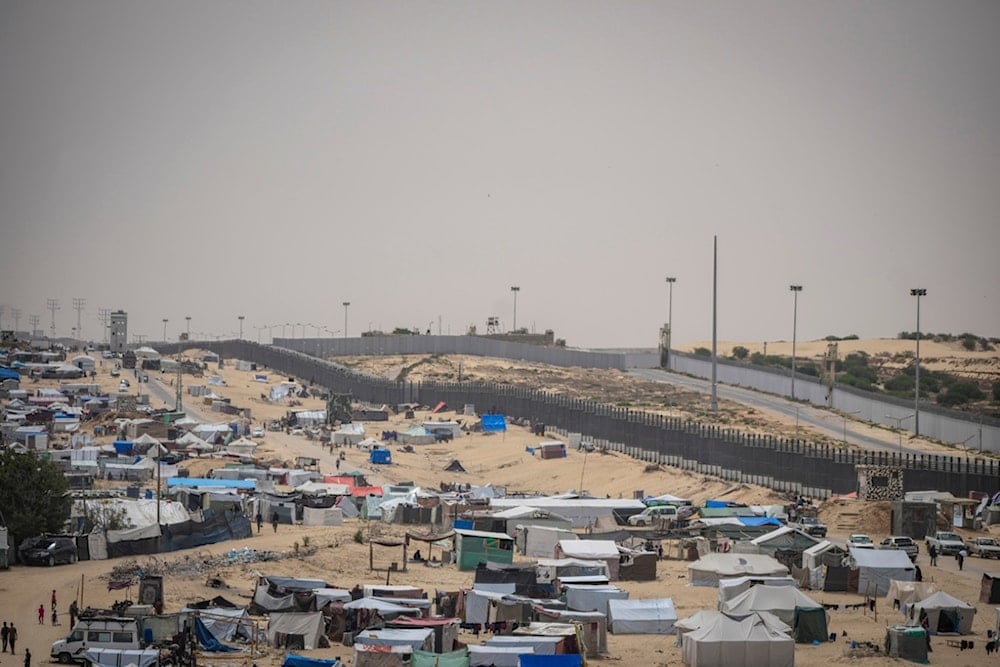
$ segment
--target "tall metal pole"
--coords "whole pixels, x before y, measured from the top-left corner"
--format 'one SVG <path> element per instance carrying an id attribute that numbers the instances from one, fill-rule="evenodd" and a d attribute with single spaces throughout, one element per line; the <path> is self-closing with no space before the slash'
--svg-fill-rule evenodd
<path id="1" fill-rule="evenodd" d="M 76 334 L 79 339 L 83 340 L 82 332 L 81 313 L 85 306 L 86 300 L 85 298 L 72 297 L 73 308 L 77 313 L 77 321 Z"/>
<path id="2" fill-rule="evenodd" d="M 669 290 L 668 303 L 668 326 L 666 352 L 666 368 L 670 370 L 672 339 L 672 291 L 673 285 L 676 280 L 676 277 L 666 277 L 665 281 L 668 285 Z"/>
<path id="3" fill-rule="evenodd" d="M 239 339 L 242 340 L 243 336 L 243 326 L 245 318 L 244 314 L 238 316 L 239 324 Z"/>
<path id="4" fill-rule="evenodd" d="M 915 408 L 914 417 L 914 435 L 919 437 L 919 413 L 920 391 L 919 392 L 920 383 L 920 297 L 926 295 L 927 290 L 923 288 L 915 288 L 910 290 L 910 294 L 917 297 L 916 320 L 916 351 L 915 384 L 915 395 L 914 404 Z"/>
<path id="5" fill-rule="evenodd" d="M 791 399 L 795 401 L 795 386 L 796 364 L 796 348 L 797 326 L 797 298 L 798 294 L 802 289 L 802 285 L 791 285 L 789 290 L 793 291 L 793 335 L 791 385 Z"/>
<path id="6" fill-rule="evenodd" d="M 58 299 L 52 298 L 46 298 L 46 308 L 51 312 L 50 331 L 51 338 L 54 338 L 56 333 L 55 312 L 60 309 L 60 305 Z"/>
<path id="7" fill-rule="evenodd" d="M 168 320 L 167 318 L 163 318 L 162 320 L 163 324 L 163 337 L 162 339 L 165 343 L 167 340 L 167 332 L 166 334 Z"/>
<path id="8" fill-rule="evenodd" d="M 11 314 L 14 319 L 15 324 L 14 325 L 14 330 L 15 332 L 19 330 L 19 323 L 21 315 L 21 309 L 16 307 L 11 307 Z"/>
<path id="9" fill-rule="evenodd" d="M 712 384 L 711 403 L 710 407 L 713 412 L 718 412 L 717 375 L 717 236 L 713 236 L 713 290 L 712 313 Z"/>
<path id="10" fill-rule="evenodd" d="M 512 332 L 515 333 L 517 332 L 516 319 L 517 299 L 518 293 L 520 290 L 520 286 L 511 286 L 510 289 L 513 294 L 513 323 Z"/>
<path id="11" fill-rule="evenodd" d="M 348 301 L 344 301 L 342 304 L 344 308 L 344 337 L 346 338 L 348 335 L 348 307 L 352 304 Z"/>
<path id="12" fill-rule="evenodd" d="M 186 333 L 189 340 L 190 340 L 190 326 L 191 316 L 185 316 L 186 324 Z"/>

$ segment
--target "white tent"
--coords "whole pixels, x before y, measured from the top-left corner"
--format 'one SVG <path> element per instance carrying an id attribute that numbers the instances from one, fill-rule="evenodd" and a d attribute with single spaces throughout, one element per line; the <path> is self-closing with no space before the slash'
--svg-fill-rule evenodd
<path id="1" fill-rule="evenodd" d="M 901 550 L 885 550 L 859 549 L 851 547 L 850 552 L 851 558 L 859 569 L 858 586 L 857 592 L 863 595 L 882 596 L 887 594 L 891 580 L 912 581 L 914 577 L 914 566 L 909 557 Z"/>
<path id="2" fill-rule="evenodd" d="M 718 596 L 719 608 L 728 601 L 733 599 L 750 588 L 755 585 L 762 584 L 777 586 L 787 586 L 798 587 L 798 583 L 793 577 L 736 577 L 738 578 L 724 579 L 719 581 L 719 589 Z"/>
<path id="3" fill-rule="evenodd" d="M 717 586 L 720 579 L 749 576 L 787 576 L 789 572 L 788 568 L 770 556 L 758 554 L 718 553 L 709 553 L 694 562 L 689 567 L 689 579 L 692 585 L 709 586 Z"/>
<path id="4" fill-rule="evenodd" d="M 723 612 L 712 610 L 700 610 L 691 616 L 675 622 L 675 630 L 678 635 L 678 644 L 680 645 L 682 635 L 714 623 L 717 617 L 723 615 Z M 787 634 L 791 633 L 792 627 L 784 622 L 772 613 L 765 611 L 755 612 L 750 616 L 757 616 L 769 627 L 775 631 Z M 741 620 L 746 617 L 732 614 L 727 615 L 736 620 Z"/>
<path id="5" fill-rule="evenodd" d="M 148 667 L 157 663 L 159 658 L 159 651 L 155 649 L 116 649 L 88 648 L 84 654 L 87 663 L 100 667 Z"/>
<path id="6" fill-rule="evenodd" d="M 414 650 L 433 651 L 434 631 L 430 628 L 393 628 L 390 629 L 363 630 L 356 635 L 354 640 L 356 644 L 380 646 L 404 646 Z"/>
<path id="7" fill-rule="evenodd" d="M 844 548 L 834 544 L 828 540 L 824 540 L 803 551 L 802 559 L 803 567 L 811 570 L 817 568 L 821 563 L 822 557 L 829 552 L 843 555 L 846 560 L 847 553 Z"/>
<path id="8" fill-rule="evenodd" d="M 629 593 L 613 585 L 577 585 L 569 584 L 562 587 L 565 594 L 567 608 L 576 611 L 596 611 L 606 614 L 608 613 L 608 604 L 610 600 L 625 600 L 629 599 Z"/>
<path id="9" fill-rule="evenodd" d="M 794 587 L 786 586 L 777 586 L 759 585 L 753 587 L 725 603 L 721 611 L 736 615 L 746 615 L 753 612 L 764 611 L 770 612 L 789 625 L 793 624 L 795 608 L 799 607 L 811 609 L 820 608 L 819 604 Z"/>
<path id="10" fill-rule="evenodd" d="M 620 560 L 620 553 L 614 541 L 608 540 L 588 540 L 584 539 L 568 540 L 563 539 L 558 542 L 555 554 L 557 558 L 570 558 L 591 561 L 601 561 L 607 563 L 608 571 L 608 578 L 613 581 L 617 580 Z"/>
<path id="11" fill-rule="evenodd" d="M 911 626 L 920 626 L 922 622 L 922 616 L 926 613 L 930 634 L 950 633 L 967 634 L 972 633 L 972 624 L 977 610 L 976 607 L 954 597 L 943 591 L 939 591 L 919 602 L 914 603 L 909 609 L 906 625 Z"/>
<path id="12" fill-rule="evenodd" d="M 324 629 L 323 616 L 321 612 L 309 612 L 305 613 L 291 612 L 282 613 L 276 612 L 270 612 L 267 630 L 267 637 L 269 645 L 276 646 L 276 639 L 279 632 L 285 635 L 300 635 L 303 639 L 303 649 L 308 650 L 313 650 L 319 647 L 319 641 Z"/>
<path id="13" fill-rule="evenodd" d="M 939 588 L 932 582 L 923 582 L 891 580 L 886 597 L 895 606 L 897 602 L 901 609 L 905 612 L 909 605 L 922 600 L 937 592 Z"/>
<path id="14" fill-rule="evenodd" d="M 772 667 L 794 667 L 795 660 L 794 643 L 789 636 L 770 627 L 757 615 L 748 616 L 742 620 L 736 620 L 722 614 L 710 623 L 683 635 L 682 641 L 683 661 L 691 667 L 757 667 L 761 665 Z"/>
<path id="15" fill-rule="evenodd" d="M 677 620 L 677 616 L 672 599 L 668 598 L 642 599 L 632 600 L 612 599 L 608 600 L 608 618 L 611 631 L 615 634 L 671 634 L 675 632 L 674 625 Z"/>

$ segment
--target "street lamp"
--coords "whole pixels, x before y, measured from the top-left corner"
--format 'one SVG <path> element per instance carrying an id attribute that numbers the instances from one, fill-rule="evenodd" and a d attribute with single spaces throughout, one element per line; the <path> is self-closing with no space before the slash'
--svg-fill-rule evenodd
<path id="1" fill-rule="evenodd" d="M 239 324 L 239 339 L 242 340 L 243 334 L 243 326 L 245 317 L 244 315 L 240 315 L 238 316 Z"/>
<path id="2" fill-rule="evenodd" d="M 795 385 L 796 363 L 796 349 L 797 327 L 797 298 L 802 289 L 802 285 L 790 285 L 790 289 L 793 293 L 793 335 L 792 358 L 791 391 L 791 399 L 795 401 Z"/>
<path id="3" fill-rule="evenodd" d="M 163 339 L 162 339 L 165 343 L 167 340 L 167 332 L 166 334 L 168 319 L 163 317 L 162 321 L 163 325 Z"/>
<path id="4" fill-rule="evenodd" d="M 520 286 L 511 286 L 510 290 L 513 294 L 513 325 L 512 332 L 515 333 L 517 332 L 516 321 L 517 297 L 518 293 L 520 290 Z"/>
<path id="5" fill-rule="evenodd" d="M 186 324 L 186 333 L 189 340 L 190 338 L 190 326 L 191 316 L 185 316 Z"/>
<path id="6" fill-rule="evenodd" d="M 897 430 L 899 434 L 899 444 L 900 454 L 902 455 L 903 448 L 902 447 L 902 434 L 901 423 L 906 420 L 914 416 L 913 414 L 907 415 L 903 417 L 895 417 L 887 414 L 884 416 L 888 419 L 896 421 L 897 425 Z"/>
<path id="7" fill-rule="evenodd" d="M 915 369 L 914 430 L 915 436 L 919 436 L 919 407 L 920 395 L 919 391 L 920 381 L 920 297 L 926 296 L 928 290 L 921 288 L 915 288 L 910 290 L 910 294 L 917 297 L 916 320 L 916 365 Z"/>
<path id="8" fill-rule="evenodd" d="M 343 301 L 342 304 L 344 308 L 344 337 L 346 338 L 348 335 L 348 309 L 351 304 L 349 301 Z"/>
<path id="9" fill-rule="evenodd" d="M 676 277 L 666 277 L 665 281 L 668 285 L 669 290 L 668 303 L 668 317 L 666 355 L 666 368 L 670 370 L 670 352 L 672 344 L 672 291 L 673 285 L 676 281 Z"/>

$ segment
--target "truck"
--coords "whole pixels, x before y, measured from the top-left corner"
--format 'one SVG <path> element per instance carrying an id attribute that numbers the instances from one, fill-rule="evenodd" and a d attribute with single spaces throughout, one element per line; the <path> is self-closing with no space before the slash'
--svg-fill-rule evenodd
<path id="1" fill-rule="evenodd" d="M 1000 544 L 992 537 L 977 537 L 972 539 L 966 540 L 965 546 L 969 554 L 985 558 L 996 558 L 1000 559 Z"/>
<path id="2" fill-rule="evenodd" d="M 820 521 L 816 516 L 801 516 L 793 526 L 813 537 L 825 538 L 828 531 L 827 526 Z"/>
<path id="3" fill-rule="evenodd" d="M 946 531 L 936 531 L 933 536 L 926 537 L 926 545 L 929 551 L 933 545 L 936 549 L 938 555 L 956 555 L 965 545 L 961 537 L 957 533 Z"/>
<path id="4" fill-rule="evenodd" d="M 53 660 L 63 663 L 85 662 L 85 654 L 87 650 L 96 648 L 107 649 L 136 650 L 142 648 L 137 618 L 132 617 L 114 616 L 95 616 L 81 618 L 72 629 L 69 635 L 53 643 L 50 650 L 50 656 Z"/>

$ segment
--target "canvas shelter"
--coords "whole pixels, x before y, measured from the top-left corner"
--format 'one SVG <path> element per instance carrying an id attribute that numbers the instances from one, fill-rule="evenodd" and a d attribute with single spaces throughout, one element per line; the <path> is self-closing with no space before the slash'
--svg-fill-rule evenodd
<path id="1" fill-rule="evenodd" d="M 823 566 L 841 566 L 849 554 L 847 550 L 827 540 L 824 540 L 803 551 L 802 560 L 802 566 L 807 569 L 811 570 Z"/>
<path id="2" fill-rule="evenodd" d="M 745 615 L 759 611 L 767 611 L 772 613 L 784 622 L 794 627 L 794 619 L 796 607 L 810 609 L 823 608 L 819 604 L 794 587 L 786 586 L 778 586 L 758 585 L 751 588 L 724 604 L 721 611 L 736 615 Z"/>
<path id="3" fill-rule="evenodd" d="M 609 602 L 613 600 L 625 600 L 629 599 L 629 593 L 613 585 L 566 585 L 561 588 L 565 595 L 566 605 L 570 610 L 591 612 L 596 611 L 607 615 Z"/>
<path id="4" fill-rule="evenodd" d="M 770 556 L 761 554 L 717 553 L 709 553 L 689 565 L 689 579 L 692 585 L 709 586 L 717 587 L 721 579 L 751 576 L 760 577 L 766 576 L 777 577 L 783 577 L 788 576 L 789 572 L 788 568 Z"/>
<path id="5" fill-rule="evenodd" d="M 320 638 L 324 629 L 322 612 L 273 612 L 269 616 L 267 633 L 268 645 L 278 648 L 288 648 L 299 647 L 305 650 L 313 650 L 319 647 Z"/>
<path id="6" fill-rule="evenodd" d="M 525 556 L 548 558 L 554 556 L 556 548 L 560 540 L 572 540 L 579 539 L 578 535 L 569 529 L 552 526 L 532 524 L 528 525 L 517 525 L 514 531 L 518 548 Z"/>
<path id="7" fill-rule="evenodd" d="M 489 645 L 469 645 L 468 647 L 471 667 L 520 667 L 519 655 L 534 653 L 532 647 Z"/>
<path id="8" fill-rule="evenodd" d="M 907 555 L 901 550 L 883 550 L 850 548 L 850 555 L 858 569 L 858 593 L 863 595 L 878 596 L 883 596 L 887 593 L 892 580 L 912 581 L 914 577 L 914 565 Z"/>
<path id="9" fill-rule="evenodd" d="M 991 604 L 1000 602 L 1000 576 L 989 573 L 984 573 L 981 582 L 980 596 L 979 599 L 982 602 Z"/>
<path id="10" fill-rule="evenodd" d="M 889 586 L 888 591 L 886 595 L 887 599 L 891 602 L 894 608 L 899 607 L 904 613 L 908 610 L 909 606 L 926 598 L 938 591 L 938 587 L 932 582 L 924 582 L 891 580 Z"/>
<path id="11" fill-rule="evenodd" d="M 929 634 L 970 634 L 972 630 L 972 624 L 977 610 L 973 605 L 966 603 L 943 591 L 938 592 L 910 606 L 907 616 L 906 626 L 921 626 L 923 614 L 927 615 Z"/>
<path id="12" fill-rule="evenodd" d="M 392 646 L 407 647 L 411 650 L 433 651 L 434 633 L 431 628 L 386 628 L 384 629 L 376 629 L 364 630 L 356 634 L 354 638 L 355 644 L 382 646 Z"/>
<path id="13" fill-rule="evenodd" d="M 558 542 L 555 554 L 556 558 L 570 558 L 588 561 L 598 561 L 606 563 L 609 580 L 614 581 L 618 580 L 620 560 L 620 552 L 615 542 L 608 540 L 564 540 Z"/>
<path id="14" fill-rule="evenodd" d="M 678 636 L 677 645 L 682 645 L 682 639 L 684 634 L 714 623 L 717 617 L 723 615 L 723 612 L 712 610 L 700 610 L 691 616 L 674 622 L 675 631 Z M 790 625 L 786 624 L 773 614 L 765 611 L 751 613 L 758 618 L 772 629 L 785 634 L 790 634 L 792 629 Z M 731 619 L 740 620 L 746 617 L 728 614 Z"/>
<path id="15" fill-rule="evenodd" d="M 794 642 L 789 636 L 770 627 L 758 615 L 751 615 L 740 620 L 721 614 L 713 620 L 698 629 L 685 633 L 682 638 L 683 661 L 690 667 L 757 667 L 764 665 L 771 667 L 794 667 L 795 661 Z"/>
<path id="16" fill-rule="evenodd" d="M 815 546 L 821 541 L 792 526 L 783 526 L 751 540 L 751 544 L 755 545 L 761 553 L 774 556 L 778 551 L 793 551 L 801 553 L 810 548 Z"/>
<path id="17" fill-rule="evenodd" d="M 589 612 L 542 608 L 535 606 L 535 620 L 547 622 L 570 623 L 575 624 L 580 627 L 582 640 L 584 645 L 583 649 L 587 657 L 594 657 L 607 653 L 607 617 L 605 613 L 595 611 Z"/>
<path id="18" fill-rule="evenodd" d="M 928 662 L 928 644 L 926 632 L 921 628 L 895 625 L 887 627 L 886 638 L 884 643 L 886 647 L 886 654 L 892 658 L 897 658 L 913 662 L 925 664 Z"/>
<path id="19" fill-rule="evenodd" d="M 513 562 L 514 538 L 504 533 L 498 533 L 459 529 L 454 529 L 457 562 L 460 570 L 474 570 L 480 563 L 491 562 L 509 564 Z"/>
<path id="20" fill-rule="evenodd" d="M 719 581 L 718 601 L 720 609 L 724 603 L 725 603 L 741 594 L 755 585 L 765 584 L 775 586 L 788 586 L 797 587 L 797 582 L 793 577 L 738 577 L 730 579 L 724 579 Z"/>
<path id="21" fill-rule="evenodd" d="M 677 620 L 677 615 L 671 598 L 630 600 L 626 599 L 608 599 L 608 618 L 611 631 L 615 634 L 671 634 L 675 632 L 674 626 Z"/>

